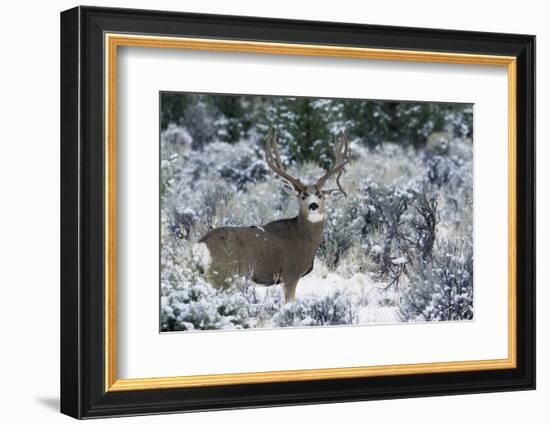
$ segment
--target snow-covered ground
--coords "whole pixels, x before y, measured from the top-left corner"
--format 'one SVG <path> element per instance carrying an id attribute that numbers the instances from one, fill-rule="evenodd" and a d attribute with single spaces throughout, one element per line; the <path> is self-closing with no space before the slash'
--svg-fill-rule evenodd
<path id="1" fill-rule="evenodd" d="M 357 313 L 357 324 L 363 325 L 368 324 L 389 324 L 399 322 L 398 311 L 398 293 L 392 288 L 385 290 L 383 284 L 376 282 L 363 273 L 356 273 L 347 279 L 336 273 L 328 271 L 320 262 L 316 261 L 313 270 L 299 281 L 296 291 L 296 297 L 298 301 L 305 298 L 319 298 L 330 296 L 336 292 L 349 299 L 353 304 L 358 306 Z M 273 292 L 280 292 L 283 288 L 264 287 L 257 285 L 254 289 L 264 297 L 272 296 Z"/>

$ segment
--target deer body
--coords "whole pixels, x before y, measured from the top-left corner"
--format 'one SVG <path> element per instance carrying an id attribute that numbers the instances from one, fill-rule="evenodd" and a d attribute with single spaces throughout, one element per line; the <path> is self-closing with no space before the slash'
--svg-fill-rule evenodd
<path id="1" fill-rule="evenodd" d="M 299 215 L 293 218 L 274 221 L 259 227 L 221 227 L 212 230 L 201 238 L 198 245 L 202 266 L 209 282 L 219 287 L 224 284 L 227 278 L 237 275 L 250 277 L 255 283 L 264 285 L 283 284 L 286 303 L 294 300 L 296 287 L 300 278 L 312 270 L 315 254 L 322 240 L 325 221 L 325 209 L 324 205 L 325 195 L 335 190 L 343 192 L 338 179 L 348 161 L 348 146 L 344 137 L 336 146 L 336 165 L 313 185 L 305 185 L 298 179 L 291 176 L 283 169 L 273 135 L 267 142 L 266 160 L 271 169 L 293 185 L 300 205 Z M 323 190 L 323 186 L 329 177 L 338 173 L 337 182 L 339 189 Z"/>
<path id="2" fill-rule="evenodd" d="M 248 275 L 255 283 L 264 285 L 283 284 L 286 301 L 294 299 L 296 286 L 300 278 L 310 272 L 313 266 L 316 251 L 322 239 L 324 226 L 324 218 L 312 223 L 301 211 L 297 217 L 289 219 L 284 219 L 271 222 L 261 227 L 223 227 L 215 229 L 204 236 L 200 241 L 206 245 L 209 253 L 210 264 L 206 265 L 209 280 L 218 286 L 222 285 L 227 277 L 235 275 Z"/>

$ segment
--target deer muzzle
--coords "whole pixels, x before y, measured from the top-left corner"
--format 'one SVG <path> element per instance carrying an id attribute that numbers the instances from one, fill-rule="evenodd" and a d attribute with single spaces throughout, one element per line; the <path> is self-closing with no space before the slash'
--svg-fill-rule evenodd
<path id="1" fill-rule="evenodd" d="M 308 208 L 309 208 L 310 211 L 317 211 L 319 209 L 319 205 L 316 203 L 311 203 Z"/>

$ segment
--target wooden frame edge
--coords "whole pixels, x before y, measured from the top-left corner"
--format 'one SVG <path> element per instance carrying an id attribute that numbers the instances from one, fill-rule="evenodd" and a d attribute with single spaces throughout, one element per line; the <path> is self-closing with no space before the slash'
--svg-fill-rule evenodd
<path id="1" fill-rule="evenodd" d="M 508 356 L 513 368 L 517 368 L 517 147 L 517 60 L 515 59 L 508 64 Z"/>
<path id="2" fill-rule="evenodd" d="M 473 361 L 409 364 L 386 366 L 375 366 L 313 369 L 244 373 L 219 374 L 169 377 L 162 378 L 124 379 L 115 380 L 107 391 L 128 391 L 158 389 L 165 389 L 229 385 L 300 381 L 310 381 L 328 379 L 338 379 L 410 375 L 420 373 L 439 373 L 509 369 L 515 367 L 515 362 L 509 358 L 501 360 Z"/>
<path id="3" fill-rule="evenodd" d="M 517 367 L 517 150 L 517 59 L 512 56 L 507 56 L 351 47 L 210 39 L 104 33 L 105 57 L 105 130 L 105 235 L 105 350 L 104 391 L 109 392 L 264 383 L 404 375 L 423 373 L 438 373 L 512 369 Z M 117 379 L 116 364 L 116 128 L 116 98 L 117 48 L 121 46 L 167 48 L 273 54 L 334 57 L 361 59 L 460 64 L 506 66 L 508 74 L 508 358 L 504 359 L 353 367 L 203 375 L 154 378 Z"/>

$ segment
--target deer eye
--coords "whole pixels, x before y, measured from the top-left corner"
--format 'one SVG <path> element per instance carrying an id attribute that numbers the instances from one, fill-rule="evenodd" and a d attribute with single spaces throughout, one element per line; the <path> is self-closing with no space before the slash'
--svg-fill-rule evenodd
<path id="1" fill-rule="evenodd" d="M 318 191 L 316 191 L 315 194 L 315 196 L 320 198 L 321 197 L 321 193 Z"/>
<path id="2" fill-rule="evenodd" d="M 303 192 L 301 198 L 303 200 L 304 200 L 310 195 L 306 192 Z"/>

